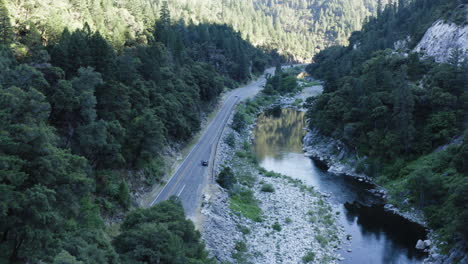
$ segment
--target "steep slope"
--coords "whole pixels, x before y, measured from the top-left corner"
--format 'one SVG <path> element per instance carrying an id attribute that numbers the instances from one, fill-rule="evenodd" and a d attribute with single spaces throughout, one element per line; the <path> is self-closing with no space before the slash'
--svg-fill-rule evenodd
<path id="1" fill-rule="evenodd" d="M 221 24 L 226 23 L 242 34 L 243 38 L 251 41 L 256 45 L 272 49 L 277 49 L 280 53 L 296 60 L 310 60 L 315 53 L 333 44 L 346 44 L 348 36 L 354 31 L 360 29 L 365 18 L 376 12 L 378 0 L 282 0 L 171 0 L 168 5 L 174 20 L 182 19 L 187 23 L 214 23 Z M 153 25 L 158 16 L 163 1 L 145 0 L 122 1 L 110 0 L 53 0 L 49 1 L 41 0 L 18 0 L 8 1 L 10 11 L 14 18 L 14 26 L 20 34 L 29 31 L 29 23 L 33 23 L 38 29 L 45 41 L 54 41 L 58 39 L 63 27 L 67 26 L 71 30 L 81 28 L 86 21 L 93 30 L 98 30 L 117 47 L 122 47 L 130 40 L 144 43 L 147 39 L 147 29 Z"/>
<path id="2" fill-rule="evenodd" d="M 160 181 L 169 144 L 180 145 L 189 140 L 200 128 L 202 118 L 215 106 L 220 94 L 224 89 L 249 80 L 251 75 L 262 73 L 266 65 L 271 62 L 269 56 L 241 38 L 232 28 L 225 25 L 201 24 L 187 26 L 171 22 L 168 8 L 162 8 L 159 21 L 146 30 L 148 41 L 140 43 L 129 38 L 119 50 L 86 23 L 81 29 L 69 30 L 62 28 L 55 41 L 43 42 L 44 35 L 33 24 L 23 29 L 12 27 L 4 0 L 0 1 L 0 263 L 134 263 L 147 261 L 157 255 L 158 261 L 169 263 L 176 258 L 179 263 L 211 263 L 192 223 L 186 219 L 180 202 L 171 201 L 147 210 L 142 209 L 128 215 L 127 220 L 122 223 L 125 213 L 133 209 L 132 194 Z M 106 231 L 115 221 L 123 224 L 110 232 Z M 67 14 L 79 14 L 78 9 L 70 8 Z M 22 13 L 21 18 L 33 17 L 34 13 Z M 25 1 L 13 1 L 28 9 Z"/>
<path id="3" fill-rule="evenodd" d="M 424 36 L 414 49 L 414 52 L 420 52 L 426 56 L 433 57 L 438 62 L 448 62 L 451 56 L 454 52 L 458 52 L 457 56 L 460 56 L 463 60 L 468 58 L 468 25 L 458 25 L 454 23 L 448 23 L 442 20 L 438 20 L 427 30 Z"/>
<path id="4" fill-rule="evenodd" d="M 314 76 L 325 80 L 324 94 L 314 100 L 309 100 L 310 128 L 319 130 L 322 134 L 341 141 L 359 157 L 355 164 L 357 172 L 367 174 L 389 190 L 391 202 L 403 208 L 413 207 L 423 212 L 430 228 L 434 229 L 439 240 L 449 242 L 441 245 L 446 251 L 459 241 L 461 246 L 468 238 L 466 224 L 468 217 L 466 150 L 468 142 L 465 122 L 468 76 L 467 52 L 459 49 L 466 47 L 466 36 L 464 32 L 467 24 L 466 1 L 452 0 L 416 1 L 400 1 L 400 5 L 390 5 L 383 12 L 363 26 L 363 30 L 352 34 L 348 47 L 332 47 L 315 56 L 315 64 L 308 65 L 307 70 Z M 433 153 L 435 149 L 447 144 L 451 146 L 440 152 Z M 428 47 L 422 55 L 411 50 L 422 51 L 422 47 Z M 459 256 L 448 262 L 453 263 L 462 260 Z"/>

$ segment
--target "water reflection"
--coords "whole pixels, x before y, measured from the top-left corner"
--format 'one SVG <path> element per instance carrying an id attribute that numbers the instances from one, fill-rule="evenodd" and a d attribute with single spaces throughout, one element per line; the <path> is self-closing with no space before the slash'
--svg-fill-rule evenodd
<path id="1" fill-rule="evenodd" d="M 424 255 L 413 248 L 417 240 L 425 237 L 425 231 L 421 226 L 412 223 L 399 216 L 384 211 L 382 206 L 360 206 L 359 204 L 371 205 L 378 204 L 380 200 L 367 191 L 371 186 L 356 181 L 349 177 L 328 173 L 319 168 L 312 160 L 304 156 L 302 150 L 302 139 L 305 134 L 305 116 L 303 112 L 299 112 L 292 109 L 283 109 L 280 117 L 268 116 L 263 115 L 258 118 L 257 126 L 254 131 L 255 138 L 254 147 L 259 164 L 266 169 L 278 172 L 299 179 L 323 192 L 331 193 L 331 201 L 336 204 L 340 212 L 340 221 L 345 228 L 347 234 L 352 234 L 351 244 L 346 244 L 342 255 L 346 258 L 343 263 L 356 264 L 405 264 L 422 263 Z"/>
<path id="2" fill-rule="evenodd" d="M 284 151 L 296 153 L 302 153 L 302 139 L 305 134 L 305 122 L 304 113 L 290 109 L 283 109 L 280 117 L 268 116 L 264 115 L 258 118 L 257 125 L 254 131 L 255 136 L 256 154 L 262 157 L 274 157 L 282 160 L 282 155 L 286 154 Z"/>

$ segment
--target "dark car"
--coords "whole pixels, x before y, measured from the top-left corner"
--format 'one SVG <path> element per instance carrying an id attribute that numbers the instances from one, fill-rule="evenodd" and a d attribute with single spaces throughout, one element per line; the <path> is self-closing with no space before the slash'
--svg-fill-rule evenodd
<path id="1" fill-rule="evenodd" d="M 202 166 L 208 166 L 208 161 L 202 160 L 201 163 Z"/>

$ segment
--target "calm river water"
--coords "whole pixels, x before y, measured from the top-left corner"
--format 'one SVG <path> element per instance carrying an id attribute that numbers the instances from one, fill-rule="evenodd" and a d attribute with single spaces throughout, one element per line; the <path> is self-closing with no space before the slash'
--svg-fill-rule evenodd
<path id="1" fill-rule="evenodd" d="M 302 139 L 305 134 L 305 113 L 290 109 L 283 109 L 280 117 L 267 116 L 263 115 L 258 118 L 257 125 L 254 131 L 255 139 L 254 147 L 259 164 L 266 169 L 280 173 L 295 178 L 300 179 L 307 184 L 313 186 L 318 190 L 330 194 L 330 200 L 340 211 L 339 220 L 344 227 L 346 233 L 351 235 L 352 239 L 344 243 L 340 254 L 346 259 L 341 263 L 354 264 L 405 264 L 422 263 L 425 255 L 414 248 L 418 239 L 424 239 L 426 234 L 424 228 L 392 213 L 385 212 L 378 198 L 373 195 L 368 191 L 372 186 L 357 181 L 350 177 L 329 173 L 319 167 L 310 159 L 304 156 L 302 149 Z M 373 206 L 359 206 L 353 205 L 354 202 Z"/>

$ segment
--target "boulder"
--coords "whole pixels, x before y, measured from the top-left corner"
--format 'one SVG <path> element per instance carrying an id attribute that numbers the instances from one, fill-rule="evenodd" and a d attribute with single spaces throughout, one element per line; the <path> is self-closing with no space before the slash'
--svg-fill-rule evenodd
<path id="1" fill-rule="evenodd" d="M 416 244 L 416 249 L 420 249 L 421 250 L 425 249 L 426 245 L 425 247 L 425 243 L 421 240 L 418 240 Z"/>
<path id="2" fill-rule="evenodd" d="M 429 248 L 431 245 L 432 244 L 430 240 L 424 240 L 424 244 L 425 248 Z"/>

